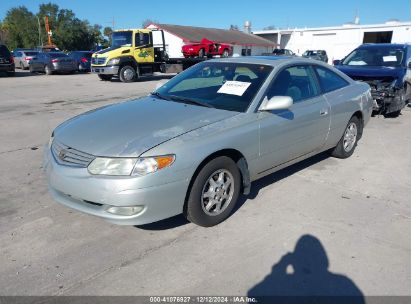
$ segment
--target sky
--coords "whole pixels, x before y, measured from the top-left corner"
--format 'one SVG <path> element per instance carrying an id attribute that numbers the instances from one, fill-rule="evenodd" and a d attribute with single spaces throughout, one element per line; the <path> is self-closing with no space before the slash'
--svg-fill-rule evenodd
<path id="1" fill-rule="evenodd" d="M 268 26 L 273 26 L 281 28 L 311 27 L 334 26 L 353 21 L 358 11 L 361 24 L 368 24 L 383 23 L 390 19 L 398 19 L 402 21 L 411 21 L 411 0 L 346 0 L 342 1 L 322 0 L 303 1 L 299 0 L 283 0 L 279 1 L 273 0 L 208 0 L 202 1 L 174 0 L 170 1 L 165 0 L 147 1 L 138 0 L 130 1 L 124 0 L 120 1 L 96 0 L 56 0 L 52 1 L 22 0 L 0 0 L 0 20 L 2 20 L 9 9 L 18 6 L 25 6 L 36 14 L 39 4 L 49 2 L 56 3 L 59 7 L 73 10 L 78 18 L 87 20 L 92 24 L 99 24 L 103 26 L 112 26 L 113 20 L 116 29 L 125 28 L 139 28 L 144 20 L 148 19 L 155 20 L 161 23 L 220 28 L 229 28 L 231 24 L 238 25 L 241 30 L 245 21 L 249 20 L 252 24 L 252 30 L 258 30 Z"/>

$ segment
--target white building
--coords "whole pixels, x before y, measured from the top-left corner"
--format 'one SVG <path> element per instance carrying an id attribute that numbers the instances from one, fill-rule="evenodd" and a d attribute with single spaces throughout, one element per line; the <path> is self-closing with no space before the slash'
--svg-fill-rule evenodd
<path id="1" fill-rule="evenodd" d="M 219 43 L 227 43 L 233 45 L 233 56 L 260 55 L 264 53 L 271 53 L 276 44 L 259 36 L 242 32 L 237 30 L 229 30 L 210 28 L 163 24 L 151 24 L 146 28 L 151 28 L 162 29 L 164 33 L 164 37 L 166 45 L 167 52 L 170 58 L 180 58 L 184 56 L 181 51 L 183 45 L 188 44 L 199 43 L 204 38 Z"/>
<path id="2" fill-rule="evenodd" d="M 333 59 L 341 59 L 360 45 L 364 43 L 411 43 L 411 22 L 401 22 L 393 20 L 383 24 L 367 25 L 363 25 L 352 23 L 348 23 L 341 26 L 316 28 L 303 28 L 253 31 L 253 33 L 259 36 L 277 43 L 282 48 L 290 49 L 301 56 L 307 50 L 327 50 L 330 64 Z"/>

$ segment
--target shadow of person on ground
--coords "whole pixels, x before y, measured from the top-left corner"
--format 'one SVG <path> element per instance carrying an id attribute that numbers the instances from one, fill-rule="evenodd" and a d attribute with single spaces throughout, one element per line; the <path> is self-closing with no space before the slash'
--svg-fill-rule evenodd
<path id="1" fill-rule="evenodd" d="M 273 266 L 271 273 L 267 275 L 264 279 L 248 291 L 248 296 L 256 298 L 259 303 L 344 303 L 363 304 L 365 301 L 362 293 L 352 280 L 343 275 L 332 273 L 328 271 L 329 261 L 325 250 L 320 241 L 315 237 L 311 235 L 304 235 L 298 241 L 295 247 L 294 252 L 285 254 L 278 263 Z"/>

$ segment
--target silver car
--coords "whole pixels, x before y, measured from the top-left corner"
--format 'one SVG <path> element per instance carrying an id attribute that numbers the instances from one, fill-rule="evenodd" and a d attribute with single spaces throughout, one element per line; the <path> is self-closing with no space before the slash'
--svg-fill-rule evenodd
<path id="1" fill-rule="evenodd" d="M 74 73 L 77 69 L 77 64 L 75 60 L 71 58 L 67 55 L 61 52 L 39 52 L 30 62 L 29 66 L 30 72 L 34 73 L 35 72 L 43 72 L 49 75 L 56 73 Z"/>
<path id="2" fill-rule="evenodd" d="M 21 68 L 19 69 L 25 70 L 29 68 L 30 61 L 35 57 L 37 56 L 38 52 L 34 50 L 17 50 L 16 52 L 15 50 L 13 55 L 14 59 L 16 68 Z"/>
<path id="3" fill-rule="evenodd" d="M 372 112 L 372 98 L 367 84 L 354 81 L 339 71 L 321 62 L 308 59 L 283 57 L 213 59 L 198 64 L 176 76 L 147 97 L 136 100 L 108 106 L 82 114 L 63 123 L 54 130 L 45 157 L 45 164 L 51 196 L 58 202 L 74 209 L 103 218 L 113 223 L 127 225 L 146 224 L 183 213 L 192 222 L 202 226 L 213 226 L 225 220 L 231 213 L 240 194 L 250 192 L 251 182 L 323 151 L 330 150 L 335 157 L 346 158 L 352 155 Z"/>

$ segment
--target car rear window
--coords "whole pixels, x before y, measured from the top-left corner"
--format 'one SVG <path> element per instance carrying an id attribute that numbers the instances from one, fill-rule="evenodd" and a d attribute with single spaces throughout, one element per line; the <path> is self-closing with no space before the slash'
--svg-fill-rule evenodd
<path id="1" fill-rule="evenodd" d="M 11 54 L 10 53 L 8 49 L 4 45 L 0 45 L 0 56 L 3 57 L 10 57 Z"/>
<path id="2" fill-rule="evenodd" d="M 68 57 L 66 54 L 62 53 L 49 53 L 49 56 L 53 58 L 66 57 Z"/>
<path id="3" fill-rule="evenodd" d="M 322 90 L 325 94 L 326 93 L 339 89 L 348 85 L 349 83 L 341 77 L 335 73 L 328 69 L 322 67 L 316 66 L 315 65 L 315 69 L 317 73 L 319 82 Z"/>
<path id="4" fill-rule="evenodd" d="M 26 52 L 24 53 L 28 56 L 33 56 L 38 54 L 38 52 Z"/>

